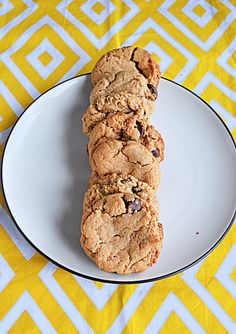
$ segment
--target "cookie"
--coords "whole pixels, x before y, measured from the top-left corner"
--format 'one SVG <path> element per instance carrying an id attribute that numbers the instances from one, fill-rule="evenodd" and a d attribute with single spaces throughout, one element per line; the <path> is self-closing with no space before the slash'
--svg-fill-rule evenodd
<path id="1" fill-rule="evenodd" d="M 157 93 L 150 88 L 148 84 L 148 80 L 142 75 L 133 71 L 126 72 L 124 71 L 119 71 L 115 76 L 114 80 L 110 83 L 106 78 L 102 78 L 93 88 L 90 95 L 90 103 L 95 105 L 95 103 L 99 104 L 98 99 L 106 96 L 110 96 L 112 94 L 123 92 L 141 97 L 145 97 L 150 100 L 154 101 L 157 97 Z"/>
<path id="2" fill-rule="evenodd" d="M 103 101 L 101 106 L 97 107 L 91 104 L 86 111 L 83 116 L 83 131 L 88 137 L 96 124 L 103 120 L 109 115 L 116 112 L 120 111 L 131 116 L 138 115 L 142 118 L 148 119 L 151 114 L 153 109 L 152 102 L 147 100 L 144 98 L 140 98 L 134 95 L 126 93 L 120 93 L 105 97 Z"/>
<path id="3" fill-rule="evenodd" d="M 84 212 L 83 217 L 87 217 L 92 211 L 92 205 L 94 200 L 97 200 L 97 196 L 104 196 L 109 194 L 111 195 L 117 193 L 128 193 L 136 196 L 152 206 L 152 211 L 153 209 L 156 213 L 158 217 L 159 213 L 159 205 L 155 193 L 151 187 L 145 182 L 140 181 L 133 176 L 128 174 L 123 173 L 123 174 L 114 173 L 109 175 L 103 176 L 98 179 L 91 184 L 90 185 L 90 189 L 85 195 L 83 207 Z M 90 190 L 93 189 L 91 194 Z"/>
<path id="4" fill-rule="evenodd" d="M 158 207 L 152 189 L 145 183 L 139 181 L 132 176 L 125 175 L 120 176 L 114 175 L 100 179 L 97 184 L 91 186 L 85 196 L 84 203 L 84 211 L 81 228 L 81 244 L 87 255 L 96 263 L 99 268 L 109 272 L 115 272 L 121 274 L 127 274 L 133 272 L 140 272 L 151 266 L 156 262 L 161 250 L 163 235 L 162 226 L 158 221 Z"/>
<path id="5" fill-rule="evenodd" d="M 139 115 L 142 117 L 149 118 L 154 109 L 154 101 L 157 95 L 148 89 L 147 80 L 142 75 L 131 72 L 119 72 L 113 82 L 111 83 L 105 78 L 101 79 L 95 86 L 92 91 L 90 97 L 90 105 L 83 117 L 83 130 L 85 134 L 89 135 L 94 126 L 100 121 L 107 117 L 111 113 L 121 111 L 124 113 L 130 113 Z"/>
<path id="6" fill-rule="evenodd" d="M 110 82 L 112 82 L 118 72 L 123 71 L 127 72 L 134 71 L 143 75 L 148 81 L 149 85 L 152 85 L 155 90 L 160 80 L 160 70 L 158 65 L 152 56 L 146 51 L 137 47 L 128 46 L 123 48 L 115 49 L 102 56 L 96 64 L 93 70 L 91 75 L 91 79 L 92 85 L 94 85 L 103 78 L 105 78 Z"/>
<path id="7" fill-rule="evenodd" d="M 149 151 L 145 146 L 136 141 L 127 141 L 114 139 L 105 137 L 99 140 L 96 146 L 92 151 L 89 157 L 89 160 L 93 174 L 94 174 L 93 178 L 115 173 L 124 173 L 132 175 L 138 179 L 147 183 L 154 189 L 157 189 L 160 179 L 160 170 L 158 157 L 155 151 L 153 152 Z"/>
<path id="8" fill-rule="evenodd" d="M 104 120 L 97 123 L 93 129 L 90 134 L 90 140 L 88 146 L 88 150 L 90 157 L 96 148 L 100 141 L 106 138 L 111 138 L 113 139 L 126 141 L 133 140 L 138 142 L 143 145 L 151 152 L 156 155 L 158 160 L 161 161 L 164 159 L 164 143 L 162 138 L 160 134 L 155 130 L 154 126 L 150 125 L 148 121 L 144 118 L 134 115 L 126 114 L 122 112 L 116 112 L 108 115 Z"/>

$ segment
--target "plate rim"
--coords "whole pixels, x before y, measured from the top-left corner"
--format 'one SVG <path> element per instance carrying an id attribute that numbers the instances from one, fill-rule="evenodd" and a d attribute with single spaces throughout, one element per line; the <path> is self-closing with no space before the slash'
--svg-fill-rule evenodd
<path id="1" fill-rule="evenodd" d="M 3 164 L 7 148 L 8 142 L 15 128 L 19 122 L 21 118 L 36 101 L 51 90 L 55 88 L 60 85 L 86 75 L 90 75 L 92 73 L 85 73 L 65 80 L 54 85 L 41 94 L 29 104 L 19 117 L 13 126 L 5 142 L 2 156 L 1 165 L 0 164 L 1 169 L 0 182 L 1 180 L 3 197 L 8 211 L 13 222 L 18 230 L 24 238 L 30 245 L 32 247 L 44 257 L 58 267 L 72 274 L 89 280 L 96 281 L 104 283 L 117 284 L 140 284 L 158 281 L 181 273 L 195 265 L 199 262 L 205 258 L 217 247 L 225 237 L 229 231 L 236 217 L 236 207 L 232 217 L 223 233 L 211 247 L 199 257 L 190 263 L 185 266 L 173 271 L 158 277 L 148 278 L 149 279 L 135 280 L 136 279 L 125 281 L 106 279 L 90 276 L 79 272 L 69 268 L 59 262 L 58 262 L 46 254 L 35 245 L 26 235 L 22 230 L 15 219 L 11 210 L 8 203 L 4 187 L 3 174 Z M 219 120 L 223 125 L 223 126 L 228 133 L 236 152 L 236 143 L 228 127 L 214 109 L 202 98 L 194 92 L 188 88 L 172 80 L 165 77 L 161 76 L 161 78 L 174 84 L 184 89 L 192 94 L 206 105 L 209 109 Z"/>

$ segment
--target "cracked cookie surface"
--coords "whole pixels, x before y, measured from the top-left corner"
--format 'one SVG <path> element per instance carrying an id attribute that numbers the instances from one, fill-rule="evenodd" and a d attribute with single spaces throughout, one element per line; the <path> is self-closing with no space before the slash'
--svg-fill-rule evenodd
<path id="1" fill-rule="evenodd" d="M 139 181 L 132 176 L 126 175 L 118 175 L 114 174 L 107 177 L 101 178 L 95 185 L 91 186 L 85 196 L 84 203 L 84 211 L 81 228 L 81 245 L 89 257 L 102 269 L 109 272 L 116 272 L 120 274 L 125 274 L 142 271 L 156 262 L 161 250 L 163 235 L 162 226 L 158 221 L 158 216 L 159 208 L 152 190 L 146 183 Z"/>
<path id="2" fill-rule="evenodd" d="M 142 75 L 134 71 L 124 72 L 126 71 L 121 71 L 116 74 L 114 80 L 111 82 L 106 79 L 107 78 L 102 78 L 93 88 L 90 95 L 90 104 L 98 103 L 98 99 L 105 96 L 109 96 L 112 94 L 123 92 L 136 95 L 136 96 L 145 97 L 150 100 L 154 101 L 157 97 L 157 93 L 148 87 L 148 80 Z"/>
<path id="3" fill-rule="evenodd" d="M 125 141 L 108 138 L 102 138 L 98 143 L 89 157 L 89 160 L 93 174 L 94 174 L 93 178 L 104 176 L 108 174 L 119 173 L 124 173 L 132 175 L 138 179 L 147 183 L 154 189 L 157 189 L 160 179 L 160 169 L 158 157 L 141 144 L 135 141 Z"/>
<path id="4" fill-rule="evenodd" d="M 164 143 L 162 138 L 160 134 L 155 130 L 154 126 L 150 125 L 148 121 L 138 115 L 134 115 L 126 114 L 122 112 L 114 113 L 109 115 L 102 121 L 97 124 L 93 129 L 90 134 L 90 140 L 88 146 L 89 157 L 93 154 L 94 149 L 98 146 L 100 142 L 106 138 L 108 138 L 125 141 L 133 140 L 145 146 L 148 150 L 156 155 L 158 160 L 161 161 L 164 159 Z"/>
<path id="5" fill-rule="evenodd" d="M 83 130 L 85 134 L 89 134 L 95 125 L 100 121 L 107 117 L 109 114 L 120 111 L 124 113 L 136 114 L 148 119 L 153 112 L 154 108 L 154 101 L 157 95 L 149 89 L 147 79 L 138 73 L 130 72 L 119 72 L 115 77 L 114 81 L 110 83 L 107 79 L 103 78 L 96 84 L 91 93 L 90 98 L 90 105 L 85 113 L 83 117 Z"/>
<path id="6" fill-rule="evenodd" d="M 151 55 L 146 51 L 137 47 L 128 46 L 110 51 L 99 59 L 94 68 L 91 75 L 91 80 L 93 85 L 103 78 L 106 78 L 109 82 L 113 81 L 116 74 L 121 71 L 134 71 L 143 75 L 147 79 L 149 84 L 153 85 L 155 88 L 158 84 L 160 79 L 160 73 L 159 66 Z"/>

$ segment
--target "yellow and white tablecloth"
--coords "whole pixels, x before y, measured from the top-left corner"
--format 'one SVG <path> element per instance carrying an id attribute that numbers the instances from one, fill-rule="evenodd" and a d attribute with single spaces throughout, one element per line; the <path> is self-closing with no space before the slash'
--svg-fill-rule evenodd
<path id="1" fill-rule="evenodd" d="M 134 44 L 149 50 L 159 62 L 163 75 L 182 84 L 202 96 L 219 114 L 236 137 L 236 112 L 235 108 L 236 96 L 236 39 L 235 0 L 168 0 L 162 1 L 146 0 L 0 0 L 0 145 L 2 155 L 5 140 L 14 123 L 23 111 L 36 97 L 55 84 L 68 78 L 90 71 L 98 58 L 107 51 L 125 44 Z M 139 285 L 122 285 L 102 284 L 76 277 L 50 263 L 27 244 L 10 219 L 1 194 L 0 223 L 0 334 L 7 333 L 21 334 L 26 333 L 61 333 L 65 334 L 82 333 L 114 334 L 121 333 L 171 333 L 210 333 L 214 334 L 236 333 L 236 228 L 235 224 L 221 244 L 202 262 L 182 274 L 158 282 Z"/>

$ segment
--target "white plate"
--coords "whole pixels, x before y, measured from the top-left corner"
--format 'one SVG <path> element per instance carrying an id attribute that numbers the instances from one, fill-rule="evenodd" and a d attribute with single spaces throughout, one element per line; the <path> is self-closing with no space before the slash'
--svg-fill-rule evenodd
<path id="1" fill-rule="evenodd" d="M 161 166 L 162 175 L 160 188 L 157 193 L 160 204 L 160 219 L 164 227 L 164 246 L 158 263 L 141 274 L 120 275 L 103 272 L 85 255 L 79 244 L 83 197 L 88 185 L 90 170 L 86 151 L 87 137 L 83 135 L 81 118 L 88 104 L 91 87 L 89 75 L 84 75 L 67 81 L 51 89 L 31 104 L 18 121 L 7 142 L 4 153 L 2 168 L 2 178 L 6 202 L 17 226 L 34 247 L 56 264 L 78 275 L 101 281 L 120 283 L 138 283 L 163 278 L 183 270 L 194 264 L 210 252 L 220 241 L 229 229 L 235 215 L 236 177 L 236 153 L 234 141 L 227 128 L 210 107 L 193 93 L 170 81 L 162 79 L 159 88 L 159 96 L 152 122 L 162 134 L 166 143 L 165 160 Z"/>

